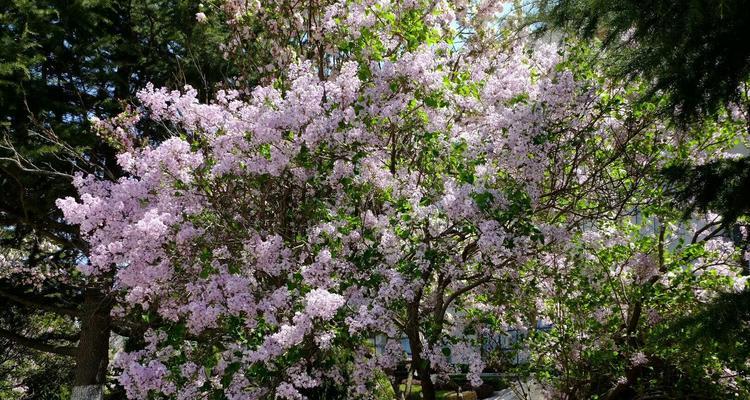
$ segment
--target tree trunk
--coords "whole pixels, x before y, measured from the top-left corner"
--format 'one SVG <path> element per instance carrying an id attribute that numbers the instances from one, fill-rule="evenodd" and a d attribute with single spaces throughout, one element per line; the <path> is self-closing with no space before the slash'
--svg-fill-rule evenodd
<path id="1" fill-rule="evenodd" d="M 95 289 L 87 289 L 81 311 L 80 336 L 76 359 L 75 380 L 71 400 L 101 400 L 103 396 L 103 387 L 105 383 L 108 364 L 110 328 L 110 304 L 100 291 Z"/>
<path id="2" fill-rule="evenodd" d="M 427 360 L 422 360 L 421 357 L 412 357 L 416 361 L 418 358 L 417 370 L 419 374 L 419 378 L 421 383 L 421 392 L 424 400 L 435 400 L 436 396 L 436 392 L 435 387 L 431 379 L 431 369 Z"/>
<path id="3" fill-rule="evenodd" d="M 412 355 L 412 369 L 416 370 L 419 376 L 421 387 L 421 392 L 423 400 L 435 400 L 436 393 L 434 385 L 431 379 L 431 369 L 428 360 L 422 359 L 422 345 L 419 328 L 419 303 L 415 302 L 407 305 L 407 311 L 408 317 L 405 332 L 409 341 Z M 417 295 L 417 300 L 421 297 Z"/>

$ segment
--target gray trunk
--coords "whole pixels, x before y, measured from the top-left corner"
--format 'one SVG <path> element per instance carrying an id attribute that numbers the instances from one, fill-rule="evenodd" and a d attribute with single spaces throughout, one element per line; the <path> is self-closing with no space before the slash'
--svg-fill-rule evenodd
<path id="1" fill-rule="evenodd" d="M 85 386 L 74 386 L 72 390 L 71 400 L 103 400 L 103 385 L 87 385 Z"/>
<path id="2" fill-rule="evenodd" d="M 95 289 L 87 289 L 85 294 L 84 303 L 82 307 L 81 318 L 80 336 L 76 360 L 75 379 L 72 394 L 72 400 L 101 400 L 103 396 L 103 385 L 105 384 L 108 365 L 110 329 L 110 305 L 108 299 L 99 291 Z"/>

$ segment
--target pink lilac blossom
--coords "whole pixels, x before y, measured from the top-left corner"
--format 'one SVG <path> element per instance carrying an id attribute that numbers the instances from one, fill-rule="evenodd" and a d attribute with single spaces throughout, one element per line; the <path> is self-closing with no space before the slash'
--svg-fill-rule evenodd
<path id="1" fill-rule="evenodd" d="M 648 363 L 648 359 L 646 355 L 642 352 L 639 351 L 631 356 L 630 360 L 632 365 L 635 366 L 640 366 L 644 365 Z"/>
<path id="2" fill-rule="evenodd" d="M 335 293 L 331 293 L 323 289 L 314 289 L 305 296 L 305 311 L 308 316 L 315 318 L 320 318 L 323 320 L 330 320 L 334 316 L 338 309 L 342 307 L 345 302 L 344 297 Z"/>

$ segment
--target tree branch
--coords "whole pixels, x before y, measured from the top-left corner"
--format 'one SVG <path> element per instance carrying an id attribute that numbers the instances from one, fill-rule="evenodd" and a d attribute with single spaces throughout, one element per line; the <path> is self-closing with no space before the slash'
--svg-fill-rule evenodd
<path id="1" fill-rule="evenodd" d="M 76 355 L 77 347 L 52 345 L 52 344 L 41 342 L 37 339 L 29 338 L 0 328 L 0 337 L 10 340 L 20 345 L 39 351 L 61 355 L 74 357 Z"/>
<path id="2" fill-rule="evenodd" d="M 463 294 L 468 292 L 479 286 L 492 280 L 492 277 L 487 276 L 457 290 L 452 293 L 447 299 L 443 305 L 442 310 L 443 315 L 447 310 L 451 303 Z"/>
<path id="3" fill-rule="evenodd" d="M 80 315 L 78 310 L 50 303 L 49 300 L 42 297 L 14 294 L 0 288 L 0 296 L 25 306 L 55 313 L 57 314 L 66 315 L 73 317 L 77 317 Z"/>

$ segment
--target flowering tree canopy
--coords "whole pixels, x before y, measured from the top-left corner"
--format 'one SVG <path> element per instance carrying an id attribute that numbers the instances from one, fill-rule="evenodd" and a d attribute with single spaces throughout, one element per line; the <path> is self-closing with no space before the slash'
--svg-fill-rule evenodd
<path id="1" fill-rule="evenodd" d="M 261 3 L 231 2 L 197 16 L 199 21 L 227 14 L 237 36 L 226 48 L 236 50 L 248 39 L 267 44 L 276 64 L 259 66 L 265 83 L 246 91 L 222 91 L 208 103 L 200 102 L 190 86 L 180 91 L 148 86 L 139 93 L 140 106 L 98 126 L 120 147 L 119 165 L 129 176 L 112 182 L 93 175 L 76 177 L 80 198 L 58 200 L 68 222 L 78 225 L 92 249 L 79 268 L 92 279 L 114 275 L 113 293 L 121 300 L 115 317 L 146 322 L 145 347 L 118 355 L 115 365 L 129 397 L 168 396 L 188 399 L 219 393 L 228 398 L 302 398 L 334 389 L 348 397 L 367 396 L 377 372 L 393 370 L 404 358 L 400 338 L 407 337 L 425 398 L 434 398 L 433 383 L 464 367 L 472 384 L 477 386 L 486 363 L 476 344 L 485 330 L 509 326 L 528 327 L 554 316 L 550 301 L 584 277 L 599 278 L 589 246 L 612 247 L 586 236 L 600 231 L 599 220 L 625 221 L 639 206 L 660 195 L 648 179 L 667 162 L 662 154 L 682 151 L 686 133 L 666 128 L 657 118 L 627 101 L 628 89 L 608 84 L 591 71 L 575 67 L 577 47 L 525 40 L 504 30 L 496 3 L 339 1 Z M 643 246 L 633 257 L 617 254 L 606 261 L 627 264 L 629 282 L 655 285 L 665 262 Z M 160 143 L 147 142 L 139 132 L 146 124 L 162 124 L 175 134 Z M 706 289 L 723 290 L 740 283 L 731 278 Z M 374 337 L 386 338 L 384 350 L 373 350 Z M 581 251 L 585 262 L 569 265 Z M 646 356 L 634 349 L 637 365 Z M 717 146 L 694 150 L 722 150 Z"/>

